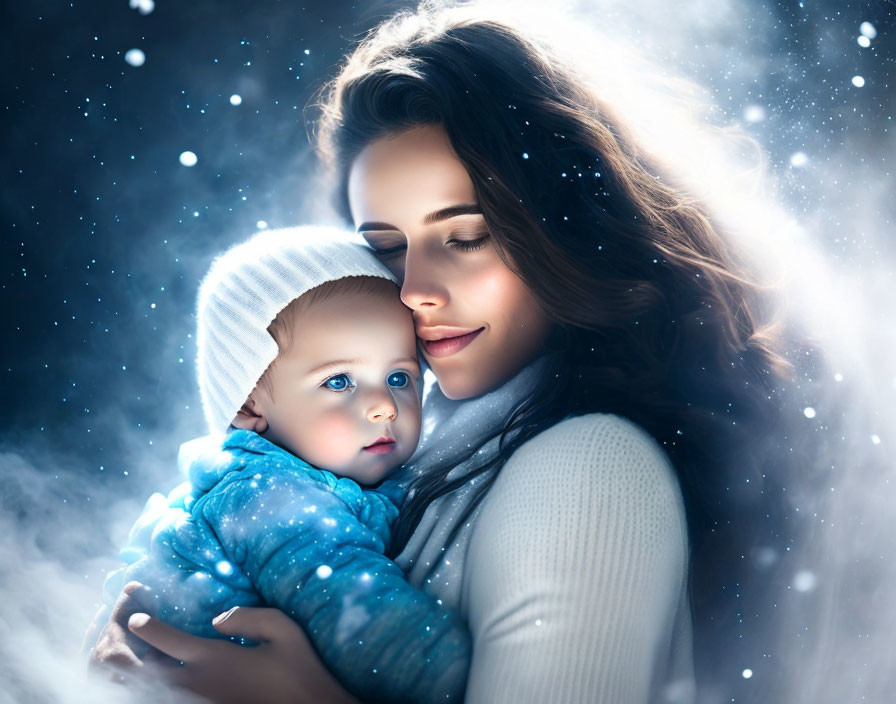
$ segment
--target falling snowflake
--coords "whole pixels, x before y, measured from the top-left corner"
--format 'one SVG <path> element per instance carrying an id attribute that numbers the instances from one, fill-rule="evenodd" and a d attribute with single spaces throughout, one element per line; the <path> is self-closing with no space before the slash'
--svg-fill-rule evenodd
<path id="1" fill-rule="evenodd" d="M 125 53 L 124 60 L 130 65 L 134 67 L 141 67 L 145 62 L 145 53 L 140 49 L 136 48 L 132 48 Z"/>
<path id="2" fill-rule="evenodd" d="M 180 154 L 179 159 L 180 163 L 184 166 L 189 167 L 195 166 L 198 162 L 198 157 L 194 152 L 190 151 L 185 151 Z"/>

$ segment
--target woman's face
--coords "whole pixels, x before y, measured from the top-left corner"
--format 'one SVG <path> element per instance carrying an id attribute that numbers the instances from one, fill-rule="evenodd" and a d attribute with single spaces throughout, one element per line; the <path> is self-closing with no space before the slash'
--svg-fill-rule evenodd
<path id="1" fill-rule="evenodd" d="M 479 209 L 473 183 L 441 126 L 433 125 L 414 128 L 373 141 L 354 160 L 349 177 L 349 202 L 355 226 L 401 282 L 401 299 L 413 312 L 415 329 L 424 356 L 435 374 L 445 395 L 454 399 L 470 398 L 498 387 L 539 354 L 551 323 L 522 280 L 505 265 L 493 247 L 485 220 Z"/>

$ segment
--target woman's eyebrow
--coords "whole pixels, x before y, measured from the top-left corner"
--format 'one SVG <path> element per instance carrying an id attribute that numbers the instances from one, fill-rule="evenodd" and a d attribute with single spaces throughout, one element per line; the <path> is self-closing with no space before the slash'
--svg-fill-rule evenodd
<path id="1" fill-rule="evenodd" d="M 462 215 L 475 214 L 483 214 L 479 204 L 474 203 L 446 207 L 428 214 L 423 219 L 423 225 L 429 225 L 434 224 L 448 219 Z M 399 228 L 387 223 L 370 221 L 362 223 L 357 229 L 358 232 L 367 231 L 398 231 Z"/>
<path id="2" fill-rule="evenodd" d="M 423 219 L 423 225 L 429 225 L 434 224 L 457 216 L 471 214 L 482 214 L 480 206 L 475 203 L 462 205 L 452 206 L 435 211 L 427 215 Z"/>

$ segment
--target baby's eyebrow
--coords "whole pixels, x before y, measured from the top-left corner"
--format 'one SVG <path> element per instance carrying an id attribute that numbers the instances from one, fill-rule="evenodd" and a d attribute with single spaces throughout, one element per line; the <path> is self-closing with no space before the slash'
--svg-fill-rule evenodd
<path id="1" fill-rule="evenodd" d="M 329 369 L 363 364 L 365 360 L 357 359 L 334 360 L 323 364 L 309 371 L 305 376 L 315 376 Z M 397 359 L 392 361 L 390 366 L 397 365 L 403 363 L 410 363 L 419 367 L 419 362 L 417 358 L 408 356 Z"/>
<path id="2" fill-rule="evenodd" d="M 350 360 L 334 360 L 321 365 L 309 371 L 306 376 L 310 376 L 318 374 L 328 369 L 335 367 L 342 367 L 352 365 L 356 365 L 362 363 L 362 360 L 356 359 L 352 359 Z"/>

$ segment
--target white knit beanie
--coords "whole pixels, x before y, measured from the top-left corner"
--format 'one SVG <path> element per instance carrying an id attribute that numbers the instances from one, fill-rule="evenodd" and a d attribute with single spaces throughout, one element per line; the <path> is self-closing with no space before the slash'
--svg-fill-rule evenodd
<path id="1" fill-rule="evenodd" d="M 278 345 L 267 329 L 278 313 L 292 301 L 311 289 L 327 282 L 353 276 L 369 276 L 386 278 L 394 282 L 395 278 L 372 254 L 353 233 L 329 226 L 304 226 L 261 231 L 247 241 L 234 246 L 215 259 L 199 290 L 197 313 L 197 363 L 199 387 L 205 418 L 211 432 L 220 433 L 225 431 L 278 353 Z"/>

